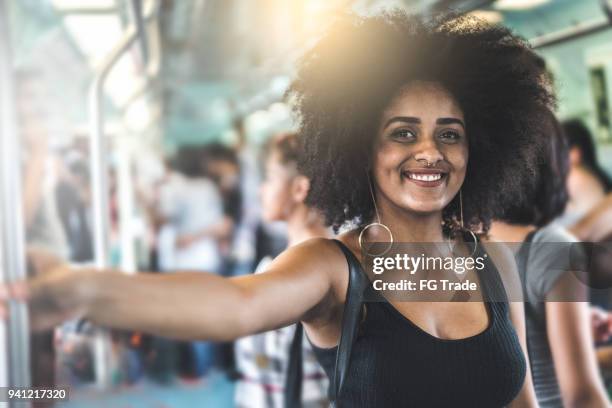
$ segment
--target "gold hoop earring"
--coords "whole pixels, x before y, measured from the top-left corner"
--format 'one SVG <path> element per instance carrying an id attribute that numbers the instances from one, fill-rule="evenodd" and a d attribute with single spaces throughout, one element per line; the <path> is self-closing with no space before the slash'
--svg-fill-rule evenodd
<path id="1" fill-rule="evenodd" d="M 361 249 L 366 255 L 374 257 L 383 255 L 387 253 L 391 248 L 393 244 L 393 236 L 389 228 L 385 225 L 376 221 L 375 223 L 371 223 L 363 227 L 359 235 L 358 239 L 359 245 Z M 381 227 L 386 230 L 390 237 L 389 246 L 382 252 L 377 254 L 368 252 L 363 249 L 363 235 L 367 229 L 376 226 Z"/>
<path id="2" fill-rule="evenodd" d="M 368 173 L 367 177 L 368 179 L 368 184 L 376 216 L 376 222 L 371 223 L 364 226 L 360 232 L 358 239 L 359 246 L 363 253 L 369 256 L 374 257 L 381 256 L 385 254 L 392 248 L 394 241 L 392 233 L 389 227 L 382 223 L 381 224 L 380 218 L 373 192 L 372 185 L 370 178 Z M 379 226 L 386 230 L 389 235 L 390 239 L 389 245 L 382 253 L 376 254 L 368 252 L 363 249 L 363 236 L 366 230 L 375 226 Z"/>
<path id="3" fill-rule="evenodd" d="M 477 250 L 478 246 L 478 240 L 476 235 L 470 228 L 466 228 L 464 225 L 463 202 L 462 196 L 462 192 L 461 188 L 459 193 L 460 209 L 460 225 L 462 233 L 468 232 L 472 236 L 474 243 L 474 248 L 471 253 L 469 257 L 473 257 Z M 449 238 L 449 247 L 452 255 L 454 252 L 454 248 L 451 244 Z"/>

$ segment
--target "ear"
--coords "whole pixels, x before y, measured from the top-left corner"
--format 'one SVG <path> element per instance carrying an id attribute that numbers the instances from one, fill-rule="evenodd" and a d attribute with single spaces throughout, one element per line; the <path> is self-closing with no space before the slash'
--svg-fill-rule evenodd
<path id="1" fill-rule="evenodd" d="M 292 185 L 292 197 L 296 202 L 303 203 L 307 197 L 310 186 L 310 180 L 306 177 L 302 175 L 299 175 L 293 178 Z"/>

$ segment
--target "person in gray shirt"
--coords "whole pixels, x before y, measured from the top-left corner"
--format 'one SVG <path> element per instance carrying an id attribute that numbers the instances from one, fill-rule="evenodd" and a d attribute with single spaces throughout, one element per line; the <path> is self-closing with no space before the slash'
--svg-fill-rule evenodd
<path id="1" fill-rule="evenodd" d="M 589 305 L 585 301 L 588 297 L 588 287 L 577 280 L 572 264 L 571 249 L 576 240 L 567 230 L 552 221 L 564 211 L 568 197 L 565 181 L 568 170 L 568 153 L 567 142 L 557 121 L 551 112 L 544 112 L 541 133 L 540 160 L 533 183 L 525 192 L 525 200 L 518 200 L 513 207 L 507 209 L 502 219 L 494 223 L 490 232 L 495 239 L 505 242 L 523 242 L 516 254 L 517 263 L 524 290 L 528 352 L 537 398 L 541 407 L 609 407 L 609 402 L 597 366 Z"/>

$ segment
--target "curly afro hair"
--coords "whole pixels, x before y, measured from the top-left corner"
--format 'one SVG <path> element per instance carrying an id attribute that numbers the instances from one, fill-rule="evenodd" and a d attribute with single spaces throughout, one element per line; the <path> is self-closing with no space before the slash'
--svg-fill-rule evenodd
<path id="1" fill-rule="evenodd" d="M 362 226 L 372 219 L 374 211 L 368 184 L 368 173 L 373 157 L 373 147 L 382 113 L 401 87 L 415 80 L 436 82 L 445 88 L 455 99 L 463 110 L 469 142 L 469 158 L 465 182 L 462 187 L 465 225 L 477 231 L 486 233 L 492 219 L 510 202 L 522 199 L 525 185 L 534 173 L 536 150 L 533 145 L 541 107 L 552 108 L 555 103 L 543 62 L 524 41 L 503 27 L 491 25 L 478 19 L 451 14 L 425 20 L 395 9 L 375 16 L 344 15 L 338 19 L 315 45 L 300 60 L 295 78 L 286 95 L 297 117 L 302 151 L 299 170 L 312 180 L 306 203 L 321 210 L 336 232 L 347 221 Z M 443 216 L 448 226 L 457 224 L 459 195 L 445 208 Z"/>
<path id="2" fill-rule="evenodd" d="M 505 208 L 499 219 L 514 224 L 544 226 L 552 221 L 563 213 L 567 204 L 569 197 L 566 181 L 569 171 L 569 145 L 561 125 L 552 112 L 543 112 L 539 139 L 540 143 L 536 165 L 536 175 L 531 186 L 526 186 L 524 201 L 515 201 Z"/>

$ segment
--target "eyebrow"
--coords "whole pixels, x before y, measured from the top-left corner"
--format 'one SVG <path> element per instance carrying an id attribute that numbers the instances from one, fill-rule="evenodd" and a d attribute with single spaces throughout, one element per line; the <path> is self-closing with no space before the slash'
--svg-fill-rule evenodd
<path id="1" fill-rule="evenodd" d="M 422 123 L 421 119 L 416 117 L 402 116 L 397 116 L 388 120 L 385 124 L 384 128 L 386 128 L 391 124 L 397 122 L 409 123 L 418 124 Z M 441 125 L 458 124 L 465 128 L 465 125 L 463 121 L 457 118 L 449 117 L 443 117 L 436 120 L 436 124 Z"/>

